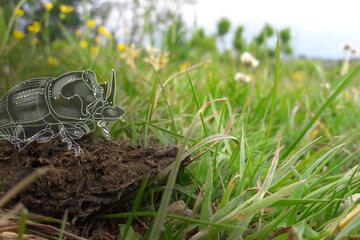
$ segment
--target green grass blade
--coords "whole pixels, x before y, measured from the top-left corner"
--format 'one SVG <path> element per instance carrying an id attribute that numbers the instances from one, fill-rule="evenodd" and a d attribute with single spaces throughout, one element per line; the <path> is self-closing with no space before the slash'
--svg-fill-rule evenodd
<path id="1" fill-rule="evenodd" d="M 20 214 L 19 218 L 18 235 L 17 239 L 20 240 L 24 239 L 24 235 L 26 230 L 26 222 L 28 218 L 28 211 L 25 209 L 23 209 Z"/>
<path id="2" fill-rule="evenodd" d="M 286 148 L 286 150 L 282 156 L 281 159 L 283 159 L 288 156 L 303 138 L 309 130 L 319 118 L 321 115 L 325 110 L 339 95 L 351 81 L 353 79 L 360 73 L 360 65 L 359 65 L 351 72 L 346 76 L 343 79 L 335 90 L 329 97 L 325 102 L 306 125 L 305 127 L 290 146 Z"/>
<path id="3" fill-rule="evenodd" d="M 159 79 L 156 77 L 155 76 L 152 86 L 151 91 L 149 97 L 149 103 L 147 113 L 145 119 L 146 122 L 150 122 L 152 117 L 152 115 L 156 107 L 156 103 L 155 98 L 156 100 L 156 95 L 158 84 Z M 147 146 L 148 141 L 148 128 L 146 124 L 144 127 L 144 145 Z"/>
<path id="4" fill-rule="evenodd" d="M 274 84 L 271 97 L 271 105 L 269 111 L 269 118 L 268 120 L 264 146 L 261 155 L 260 159 L 257 166 L 256 170 L 256 172 L 263 163 L 265 155 L 266 154 L 269 141 L 272 127 L 273 123 L 273 118 L 275 110 L 276 104 L 276 98 L 278 90 L 279 80 L 280 57 L 280 40 L 278 32 L 277 32 L 276 53 L 275 73 L 275 77 Z"/>
<path id="5" fill-rule="evenodd" d="M 186 148 L 193 133 L 195 129 L 196 124 L 200 116 L 207 106 L 211 105 L 211 103 L 206 103 L 208 104 L 204 104 L 202 108 L 198 110 L 191 123 L 186 131 L 185 136 L 181 144 L 177 155 L 172 167 L 162 198 L 158 212 L 158 214 L 155 219 L 149 237 L 150 240 L 156 240 L 160 238 L 162 229 L 165 219 L 167 209 L 170 202 L 171 197 L 172 193 L 176 180 L 177 175 L 182 161 L 186 152 Z"/>
<path id="6" fill-rule="evenodd" d="M 128 240 L 126 239 L 131 240 L 131 236 L 129 235 L 128 237 L 129 230 L 131 227 L 132 221 L 133 223 L 134 215 L 135 213 L 140 206 L 143 194 L 147 184 L 148 180 L 148 176 L 145 176 L 145 177 L 142 181 L 140 188 L 137 192 L 137 195 L 132 208 L 131 214 L 128 219 L 126 224 L 122 232 L 122 238 L 120 239 Z"/>
<path id="7" fill-rule="evenodd" d="M 65 213 L 64 213 L 60 229 L 59 233 L 58 240 L 63 240 L 65 235 L 65 231 L 67 223 L 68 215 L 68 210 L 65 210 Z"/>
<path id="8" fill-rule="evenodd" d="M 360 225 L 360 206 L 359 206 L 353 210 L 349 215 L 352 214 L 355 216 L 350 220 L 348 222 L 344 223 L 345 225 L 341 230 L 336 236 L 334 240 L 338 240 L 345 239 L 345 238 L 352 230 L 359 229 Z M 347 220 L 343 221 L 344 222 Z"/>
<path id="9" fill-rule="evenodd" d="M 198 109 L 199 110 L 201 106 L 200 105 L 199 99 L 197 93 L 193 84 L 190 76 L 188 72 L 187 73 L 186 72 L 187 76 L 187 77 L 191 87 L 193 95 L 195 99 L 196 104 Z M 208 132 L 203 116 L 202 112 L 200 115 L 201 121 L 205 135 L 206 136 L 208 136 Z"/>

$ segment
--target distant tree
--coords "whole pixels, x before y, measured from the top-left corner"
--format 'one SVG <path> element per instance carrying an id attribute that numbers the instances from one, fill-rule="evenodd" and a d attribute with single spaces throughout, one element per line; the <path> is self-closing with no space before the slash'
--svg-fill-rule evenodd
<path id="1" fill-rule="evenodd" d="M 205 29 L 200 28 L 196 30 L 192 36 L 189 43 L 191 50 L 197 51 L 201 53 L 202 54 L 209 52 L 215 51 L 216 49 L 216 41 L 214 37 L 207 36 L 204 30 Z"/>
<path id="2" fill-rule="evenodd" d="M 243 35 L 244 28 L 241 24 L 240 26 L 238 26 L 235 32 L 234 38 L 233 41 L 233 46 L 236 51 L 240 52 L 244 51 L 246 47 L 246 43 L 244 38 Z"/>
<path id="3" fill-rule="evenodd" d="M 224 37 L 229 31 L 231 26 L 231 22 L 226 18 L 224 17 L 220 19 L 217 25 L 217 28 L 218 34 L 220 37 Z"/>
<path id="4" fill-rule="evenodd" d="M 266 23 L 265 24 L 262 31 L 264 35 L 268 38 L 272 37 L 274 34 L 274 29 L 270 24 Z"/>
<path id="5" fill-rule="evenodd" d="M 154 46 L 155 45 L 160 44 L 158 39 L 164 40 L 160 36 L 164 36 L 174 22 L 180 17 L 181 9 L 185 6 L 194 4 L 194 0 L 169 0 L 165 1 L 161 0 L 129 0 L 113 1 L 113 8 L 119 15 L 116 21 L 114 26 L 125 42 L 129 44 L 133 43 L 137 45 L 145 44 L 146 45 L 150 44 Z"/>
<path id="6" fill-rule="evenodd" d="M 261 31 L 259 33 L 254 39 L 256 43 L 260 46 L 266 44 L 269 38 L 273 36 L 274 34 L 274 30 L 272 26 L 270 24 L 266 23 L 263 27 Z"/>
<path id="7" fill-rule="evenodd" d="M 286 29 L 282 29 L 279 34 L 281 42 L 282 42 L 283 50 L 283 52 L 290 55 L 291 53 L 292 55 L 293 50 L 291 46 L 291 32 L 290 28 L 284 28 Z"/>
<path id="8" fill-rule="evenodd" d="M 225 49 L 225 43 L 224 38 L 226 34 L 230 31 L 231 24 L 230 20 L 225 17 L 223 17 L 218 21 L 217 28 L 217 34 L 220 39 L 222 44 L 224 47 Z"/>

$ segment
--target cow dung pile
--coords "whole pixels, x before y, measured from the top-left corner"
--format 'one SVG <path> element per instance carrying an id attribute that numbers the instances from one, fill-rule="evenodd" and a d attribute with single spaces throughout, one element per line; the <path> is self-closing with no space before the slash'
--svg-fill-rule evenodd
<path id="1" fill-rule="evenodd" d="M 47 173 L 36 180 L 28 186 L 12 200 L 8 207 L 20 202 L 31 212 L 61 219 L 66 208 L 69 216 L 68 221 L 76 222 L 83 221 L 86 217 L 98 214 L 115 205 L 123 198 L 137 191 L 145 175 L 151 178 L 157 175 L 174 162 L 178 151 L 178 146 L 166 147 L 150 147 L 145 149 L 131 144 L 127 141 L 119 142 L 114 142 L 92 135 L 87 135 L 78 141 L 84 153 L 79 157 L 74 157 L 72 150 L 67 150 L 67 144 L 55 139 L 47 143 L 40 144 L 35 142 L 19 152 L 9 143 L 5 141 L 0 141 L 0 197 L 4 195 L 17 183 L 33 172 L 35 169 L 46 166 L 50 169 Z"/>

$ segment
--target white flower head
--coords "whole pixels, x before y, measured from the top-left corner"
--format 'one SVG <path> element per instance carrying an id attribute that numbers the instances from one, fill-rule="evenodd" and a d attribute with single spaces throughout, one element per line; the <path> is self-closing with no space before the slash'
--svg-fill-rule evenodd
<path id="1" fill-rule="evenodd" d="M 234 81 L 242 81 L 246 83 L 250 83 L 251 81 L 251 76 L 248 75 L 240 72 L 237 72 L 235 75 L 234 79 L 236 80 Z"/>
<path id="2" fill-rule="evenodd" d="M 259 65 L 259 61 L 251 54 L 249 52 L 245 52 L 241 55 L 240 59 L 242 64 L 246 66 L 246 67 L 250 67 L 250 66 L 254 68 L 255 68 Z"/>
<path id="3" fill-rule="evenodd" d="M 352 45 L 351 47 L 352 44 L 348 43 L 343 44 L 343 48 L 342 46 L 343 51 L 345 51 L 345 52 L 351 49 Z"/>
<path id="4" fill-rule="evenodd" d="M 347 43 L 343 45 L 343 50 L 344 52 L 348 52 L 354 55 L 360 54 L 360 48 L 356 45 L 352 43 Z"/>

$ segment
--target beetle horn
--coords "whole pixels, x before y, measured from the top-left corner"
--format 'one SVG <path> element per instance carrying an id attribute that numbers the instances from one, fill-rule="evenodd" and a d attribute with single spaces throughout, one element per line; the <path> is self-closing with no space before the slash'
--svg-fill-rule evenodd
<path id="1" fill-rule="evenodd" d="M 116 82 L 116 78 L 115 71 L 113 68 L 112 72 L 111 87 L 110 92 L 107 98 L 106 102 L 110 103 L 112 106 L 115 100 L 115 96 Z"/>

